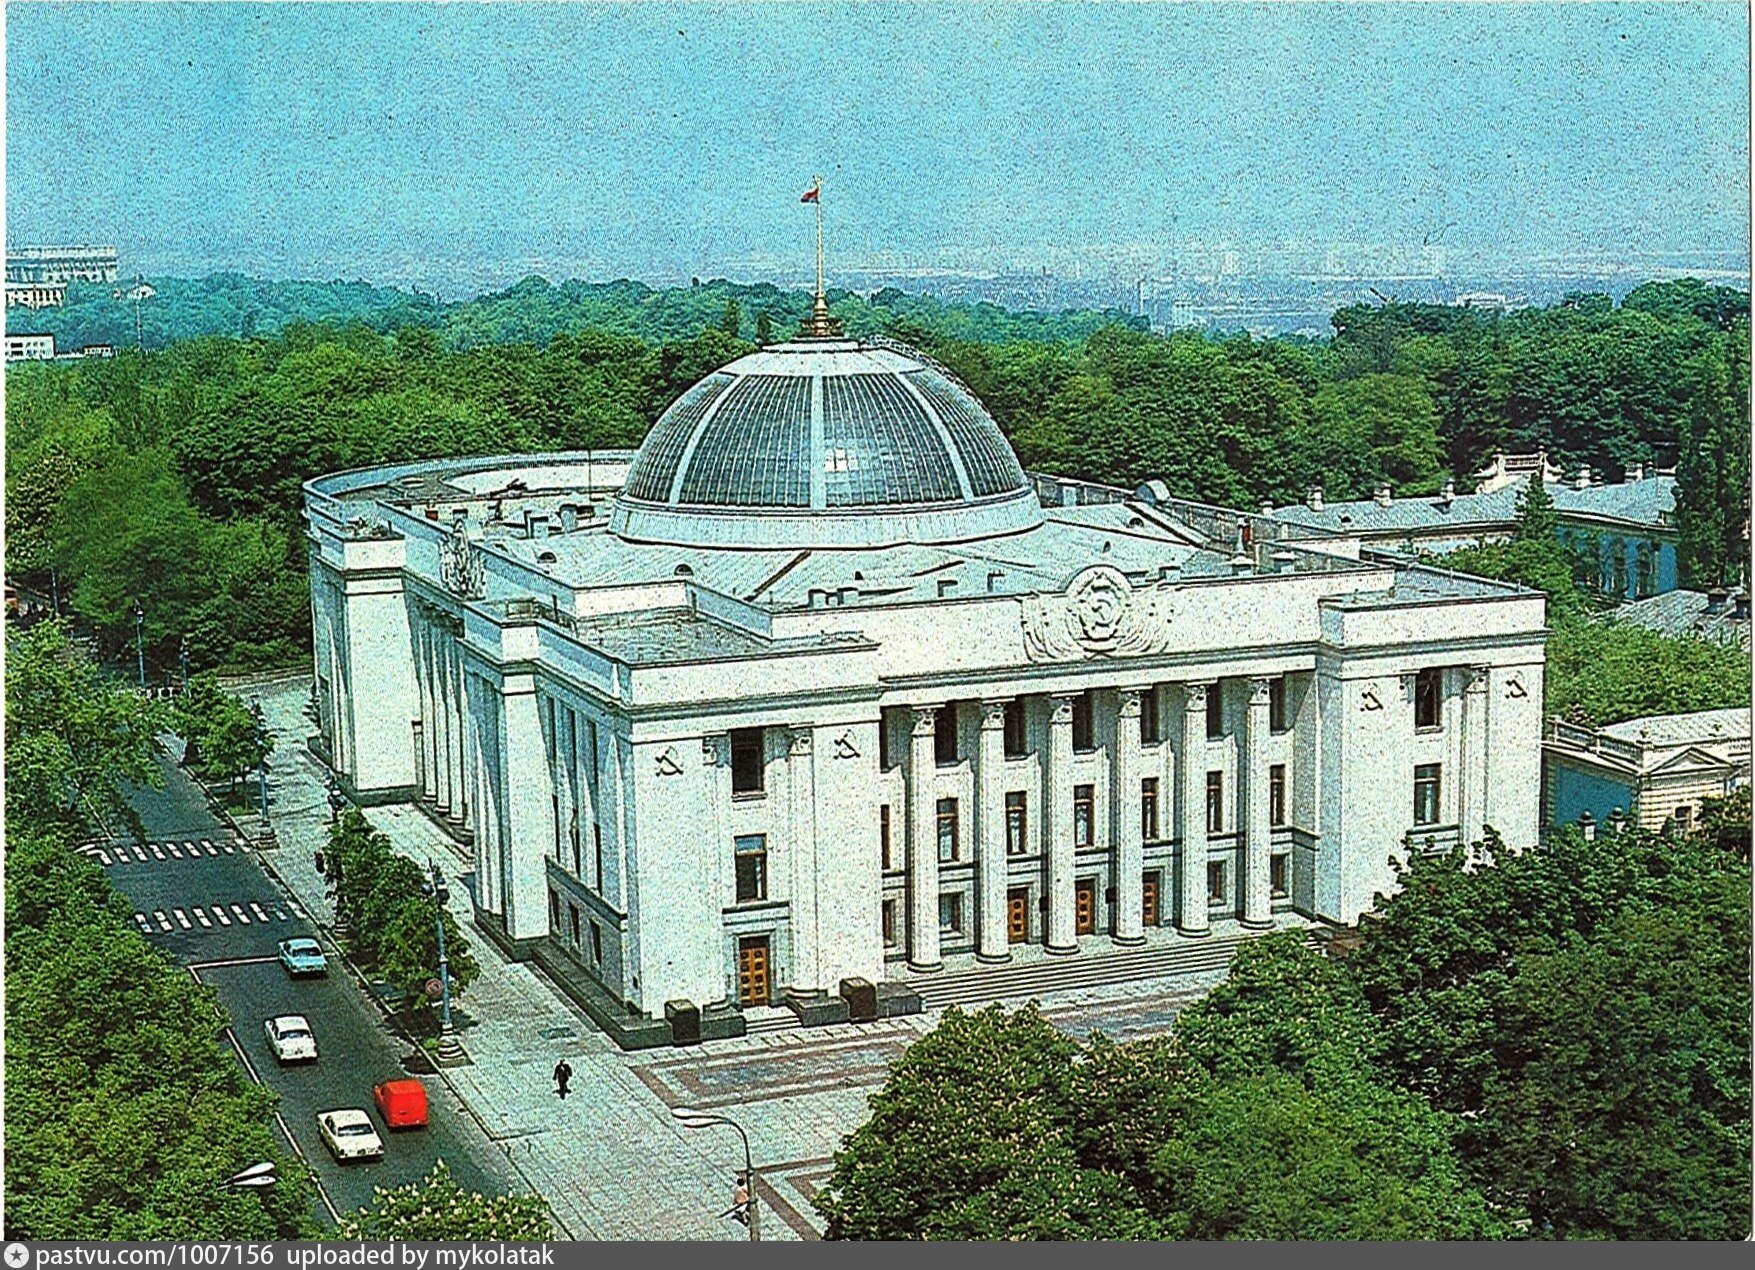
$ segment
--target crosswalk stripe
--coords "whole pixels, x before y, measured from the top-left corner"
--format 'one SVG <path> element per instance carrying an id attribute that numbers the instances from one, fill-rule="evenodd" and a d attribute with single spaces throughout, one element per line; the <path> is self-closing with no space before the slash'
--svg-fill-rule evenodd
<path id="1" fill-rule="evenodd" d="M 233 914 L 241 924 L 247 925 L 250 924 L 250 919 L 243 911 L 240 905 L 233 903 L 230 907 Z"/>
<path id="2" fill-rule="evenodd" d="M 211 841 L 203 840 L 202 844 L 208 856 L 218 856 L 220 853 Z"/>
<path id="3" fill-rule="evenodd" d="M 99 861 L 102 867 L 110 867 L 112 863 L 111 858 L 107 852 L 100 850 L 96 854 Z"/>
<path id="4" fill-rule="evenodd" d="M 177 844 L 173 842 L 167 842 L 165 846 L 171 856 L 177 859 L 183 859 L 182 853 L 179 849 Z"/>
<path id="5" fill-rule="evenodd" d="M 235 847 L 229 842 L 222 844 L 224 853 L 229 854 L 235 854 Z"/>
<path id="6" fill-rule="evenodd" d="M 172 924 L 168 918 L 162 910 L 154 910 L 153 914 L 158 923 L 161 930 L 167 932 L 172 931 Z"/>
<path id="7" fill-rule="evenodd" d="M 258 903 L 250 902 L 249 906 L 259 920 L 265 923 L 270 920 L 268 915 Z"/>
<path id="8" fill-rule="evenodd" d="M 181 908 L 175 908 L 172 911 L 180 925 L 185 929 L 192 929 L 192 924 Z"/>
<path id="9" fill-rule="evenodd" d="M 138 926 L 143 933 L 150 933 L 151 929 L 151 925 L 144 913 L 140 912 L 135 912 L 134 918 Z"/>
<path id="10" fill-rule="evenodd" d="M 132 849 L 138 861 L 144 862 L 147 858 L 146 853 L 142 846 L 135 844 Z"/>
<path id="11" fill-rule="evenodd" d="M 158 845 L 152 843 L 150 850 L 155 858 L 162 861 L 167 858 Z"/>
<path id="12" fill-rule="evenodd" d="M 211 929 L 212 924 L 204 912 L 201 907 L 197 906 L 190 909 L 194 916 L 203 928 Z"/>
<path id="13" fill-rule="evenodd" d="M 212 906 L 213 916 L 219 921 L 222 926 L 229 927 L 232 923 L 221 905 L 216 904 Z"/>
<path id="14" fill-rule="evenodd" d="M 277 907 L 274 911 L 276 920 L 281 921 L 288 921 L 289 917 L 284 911 Z"/>

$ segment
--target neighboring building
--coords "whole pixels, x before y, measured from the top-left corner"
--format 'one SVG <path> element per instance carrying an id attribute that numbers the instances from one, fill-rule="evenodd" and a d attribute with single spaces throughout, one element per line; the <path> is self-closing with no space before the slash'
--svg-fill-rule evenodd
<path id="1" fill-rule="evenodd" d="M 65 302 L 66 286 L 57 284 L 19 283 L 8 283 L 5 289 L 5 303 L 7 308 L 23 307 L 33 309 L 62 306 Z"/>
<path id="2" fill-rule="evenodd" d="M 770 347 L 709 374 L 665 411 L 636 455 L 523 455 L 417 463 L 323 477 L 306 484 L 320 750 L 357 797 L 418 802 L 473 845 L 476 922 L 494 937 L 590 976 L 628 1028 L 688 1001 L 735 1030 L 743 1007 L 833 1001 L 843 979 L 910 982 L 943 966 L 1005 963 L 1023 943 L 1070 955 L 1323 920 L 1349 924 L 1397 884 L 1392 859 L 1499 830 L 1512 844 L 1538 837 L 1545 601 L 1539 593 L 1403 563 L 1363 561 L 1237 528 L 1273 521 L 1026 475 L 986 409 L 944 369 L 900 345 L 823 336 Z"/>
<path id="3" fill-rule="evenodd" d="M 11 283 L 36 283 L 63 284 L 74 281 L 113 282 L 117 274 L 119 254 L 114 246 L 66 245 L 9 247 L 6 254 L 6 282 Z"/>
<path id="4" fill-rule="evenodd" d="M 1672 818 L 1684 829 L 1697 822 L 1704 798 L 1721 798 L 1749 781 L 1751 766 L 1751 710 L 1743 708 L 1641 718 L 1595 729 L 1553 720 L 1543 748 L 1544 822 L 1553 827 L 1581 821 L 1600 828 L 1624 818 L 1636 827 L 1656 831 Z"/>
<path id="5" fill-rule="evenodd" d="M 56 356 L 54 335 L 50 334 L 15 334 L 8 332 L 5 336 L 5 360 L 9 362 L 21 360 L 52 360 Z"/>
<path id="6" fill-rule="evenodd" d="M 1740 588 L 1730 592 L 1718 590 L 1708 593 L 1680 590 L 1621 605 L 1613 612 L 1616 622 L 1650 629 L 1669 636 L 1689 636 L 1747 649 L 1750 645 L 1751 619 L 1748 591 Z"/>
<path id="7" fill-rule="evenodd" d="M 1606 595 L 1637 599 L 1674 590 L 1679 584 L 1674 475 L 1636 466 L 1620 482 L 1605 485 L 1585 468 L 1569 479 L 1548 484 L 1563 541 L 1598 560 L 1597 587 Z M 1507 541 L 1515 530 L 1520 495 L 1537 469 L 1534 464 L 1502 481 L 1514 459 L 1502 455 L 1488 472 L 1490 489 L 1472 494 L 1457 494 L 1449 481 L 1439 495 L 1394 498 L 1389 486 L 1381 484 L 1371 500 L 1325 503 L 1320 486 L 1312 489 L 1306 503 L 1263 511 L 1284 522 L 1370 547 L 1394 551 L 1444 553 L 1486 541 Z M 1552 478 L 1543 456 L 1535 460 Z"/>
<path id="8" fill-rule="evenodd" d="M 114 356 L 114 346 L 106 343 L 88 345 L 76 350 L 59 351 L 55 355 L 55 360 L 73 360 L 91 358 L 109 358 Z"/>

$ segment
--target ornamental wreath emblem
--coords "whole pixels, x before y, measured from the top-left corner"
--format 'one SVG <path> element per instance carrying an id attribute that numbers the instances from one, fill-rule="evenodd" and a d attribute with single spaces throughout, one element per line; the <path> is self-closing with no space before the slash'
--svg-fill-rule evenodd
<path id="1" fill-rule="evenodd" d="M 479 547 L 469 538 L 464 519 L 459 519 L 453 522 L 452 532 L 439 546 L 440 579 L 445 588 L 462 599 L 473 600 L 482 598 L 485 587 L 484 561 Z"/>
<path id="2" fill-rule="evenodd" d="M 1025 654 L 1035 662 L 1077 659 L 1081 657 L 1142 655 L 1164 651 L 1169 645 L 1167 621 L 1171 613 L 1171 588 L 1160 584 L 1136 589 L 1118 568 L 1101 564 L 1088 567 L 1074 577 L 1063 596 L 1030 595 L 1022 598 L 1022 629 Z"/>

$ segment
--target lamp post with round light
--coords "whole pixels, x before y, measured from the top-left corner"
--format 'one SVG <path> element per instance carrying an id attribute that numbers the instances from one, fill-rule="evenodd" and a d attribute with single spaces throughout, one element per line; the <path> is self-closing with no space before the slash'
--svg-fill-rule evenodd
<path id="1" fill-rule="evenodd" d="M 146 684 L 144 667 L 143 634 L 144 610 L 142 605 L 138 599 L 134 602 L 132 614 L 136 632 L 137 666 L 140 691 L 145 694 Z"/>
<path id="2" fill-rule="evenodd" d="M 444 878 L 436 863 L 429 861 L 430 878 L 423 883 L 423 890 L 434 900 L 437 929 L 437 943 L 441 1005 L 442 1009 L 438 1056 L 441 1062 L 452 1063 L 462 1061 L 465 1057 L 454 1031 L 450 1008 L 449 973 L 444 924 L 444 907 L 449 897 Z"/>
<path id="3" fill-rule="evenodd" d="M 684 1107 L 671 1108 L 671 1116 L 685 1129 L 694 1130 L 717 1126 L 729 1126 L 737 1132 L 742 1142 L 745 1158 L 744 1182 L 748 1197 L 746 1202 L 748 1237 L 751 1242 L 759 1242 L 759 1205 L 757 1195 L 757 1179 L 754 1169 L 748 1136 L 743 1127 L 729 1117 L 716 1113 Z"/>

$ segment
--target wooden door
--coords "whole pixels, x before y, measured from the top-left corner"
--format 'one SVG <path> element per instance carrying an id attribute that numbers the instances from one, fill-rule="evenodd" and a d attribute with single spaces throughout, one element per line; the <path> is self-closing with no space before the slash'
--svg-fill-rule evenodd
<path id="1" fill-rule="evenodd" d="M 1007 934 L 1009 943 L 1025 943 L 1028 937 L 1028 907 L 1029 893 L 1027 888 L 1013 888 L 1007 891 Z"/>
<path id="2" fill-rule="evenodd" d="M 1096 884 L 1094 880 L 1082 880 L 1076 884 L 1075 898 L 1076 935 L 1087 935 L 1096 933 Z"/>
<path id="3" fill-rule="evenodd" d="M 1155 871 L 1143 873 L 1142 884 L 1143 925 L 1149 928 L 1157 926 L 1160 920 L 1159 897 L 1160 874 Z"/>
<path id="4" fill-rule="evenodd" d="M 742 1006 L 767 1006 L 770 1002 L 770 981 L 769 940 L 766 936 L 740 939 L 738 953 L 739 999 Z"/>

